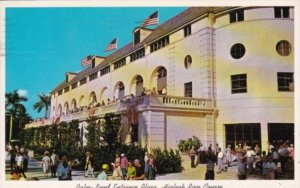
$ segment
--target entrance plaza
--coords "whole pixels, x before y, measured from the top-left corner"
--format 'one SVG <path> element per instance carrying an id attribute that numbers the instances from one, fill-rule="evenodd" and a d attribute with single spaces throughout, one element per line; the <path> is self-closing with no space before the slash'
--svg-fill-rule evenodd
<path id="1" fill-rule="evenodd" d="M 184 170 L 180 173 L 175 173 L 159 175 L 155 178 L 158 180 L 204 180 L 206 169 L 206 164 L 200 164 L 195 168 L 190 168 L 190 160 L 188 156 L 183 156 L 183 166 Z M 29 169 L 27 175 L 28 179 L 43 181 L 57 181 L 57 178 L 50 178 L 50 172 L 48 177 L 44 176 L 41 166 L 40 167 L 41 161 L 31 158 L 29 162 Z M 228 172 L 216 173 L 215 176 L 215 180 L 237 180 L 238 178 L 236 172 L 236 164 L 233 164 L 233 166 L 228 168 Z M 85 171 L 80 171 L 74 170 L 72 173 L 72 180 L 82 180 L 86 181 L 91 180 L 97 180 L 97 178 L 88 177 L 88 178 L 84 177 Z M 285 174 L 280 174 L 277 179 L 293 179 L 293 167 Z M 250 175 L 247 180 L 264 180 L 264 177 L 261 175 Z M 10 180 L 11 178 L 9 167 L 9 163 L 10 162 L 6 161 L 6 180 Z M 109 174 L 108 179 L 112 181 L 112 174 Z M 95 172 L 96 176 L 100 172 Z M 214 170 L 217 171 L 217 166 Z"/>

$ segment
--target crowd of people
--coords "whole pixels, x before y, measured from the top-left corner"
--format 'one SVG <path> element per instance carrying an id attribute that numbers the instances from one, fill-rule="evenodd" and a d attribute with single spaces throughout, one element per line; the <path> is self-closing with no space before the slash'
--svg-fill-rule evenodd
<path id="1" fill-rule="evenodd" d="M 89 105 L 78 106 L 78 108 L 74 103 L 72 109 L 69 109 L 65 111 L 61 112 L 61 116 L 65 116 L 66 115 L 75 113 L 90 110 L 99 107 L 113 104 L 121 102 L 127 102 L 131 100 L 131 99 L 135 99 L 137 97 L 133 94 L 129 94 L 131 95 L 126 95 L 121 98 L 122 99 L 117 98 L 114 96 L 111 98 L 107 98 L 106 101 L 104 100 L 97 102 L 96 98 L 93 99 L 92 102 L 89 103 Z M 167 95 L 167 91 L 166 87 L 163 87 L 163 89 L 161 91 L 157 92 L 155 87 L 154 86 L 151 91 L 151 89 L 146 89 L 144 86 L 140 92 L 139 96 L 152 95 L 156 95 L 158 94 L 163 95 Z M 45 120 L 47 120 L 47 118 L 38 118 L 34 120 L 29 123 L 41 122 L 44 123 Z M 53 123 L 58 118 L 53 116 L 52 119 Z"/>
<path id="2" fill-rule="evenodd" d="M 253 148 L 245 143 L 243 144 L 238 144 L 234 149 L 229 144 L 223 151 L 217 143 L 214 147 L 210 144 L 207 148 L 202 145 L 196 150 L 194 146 L 192 146 L 189 152 L 191 160 L 191 168 L 195 168 L 200 164 L 205 164 L 206 166 L 205 180 L 215 180 L 215 168 L 217 173 L 226 173 L 227 169 L 231 167 L 236 169 L 237 178 L 241 180 L 247 179 L 249 175 L 258 175 L 262 176 L 266 179 L 277 179 L 279 174 L 284 174 L 294 167 L 289 163 L 294 161 L 294 149 L 293 144 L 282 143 L 275 146 L 270 143 L 268 143 L 266 151 L 262 151 L 258 143 Z M 112 167 L 110 168 L 109 164 L 103 164 L 101 172 L 96 176 L 94 172 L 95 167 L 95 163 L 93 155 L 91 152 L 86 152 L 85 169 L 84 176 L 89 177 L 90 176 L 99 180 L 108 180 L 108 174 L 109 170 L 112 170 L 112 180 L 155 180 L 156 174 L 156 162 L 154 156 L 146 151 L 143 162 L 138 159 L 128 159 L 124 152 L 120 155 L 117 153 L 113 162 L 111 163 Z M 52 178 L 58 177 L 58 180 L 72 180 L 72 169 L 66 154 L 61 154 L 60 157 L 54 149 L 50 152 L 46 150 L 40 164 L 43 171 L 43 175 L 47 178 L 50 172 Z M 12 177 L 24 178 L 25 180 L 27 178 L 26 173 L 28 169 L 28 150 L 22 147 L 14 146 L 16 147 L 8 146 L 7 151 L 10 158 L 10 167 Z"/>
<path id="3" fill-rule="evenodd" d="M 28 161 L 29 159 L 28 154 L 28 150 L 22 147 L 17 146 L 13 147 L 10 145 L 8 145 L 6 149 L 8 153 L 9 159 L 10 157 L 10 165 L 11 175 L 16 174 L 21 174 L 23 178 L 27 178 L 25 172 L 27 172 L 28 168 Z"/>
<path id="4" fill-rule="evenodd" d="M 235 148 L 231 148 L 231 145 L 229 145 L 223 150 L 216 144 L 214 148 L 211 144 L 207 149 L 201 144 L 197 151 L 193 145 L 189 153 L 191 160 L 191 168 L 195 168 L 199 164 L 206 164 L 206 170 L 205 179 L 214 179 L 215 174 L 214 170 L 217 165 L 217 173 L 226 172 L 228 168 L 232 166 L 232 165 L 236 166 L 236 170 L 238 179 L 247 179 L 248 175 L 262 175 L 266 179 L 277 179 L 278 174 L 287 172 L 289 168 L 293 168 L 289 165 L 288 161 L 294 162 L 294 149 L 293 144 L 288 145 L 287 143 L 279 144 L 276 146 L 271 145 L 273 144 L 268 143 L 267 151 L 262 151 L 257 143 L 253 148 L 245 143 L 243 144 L 238 144 Z"/>
<path id="5" fill-rule="evenodd" d="M 124 153 L 120 154 L 122 155 L 116 154 L 115 159 L 111 164 L 113 169 L 112 174 L 112 179 L 115 180 L 155 180 L 156 172 L 156 167 L 155 160 L 152 154 L 148 154 L 146 151 L 144 159 L 144 166 L 139 159 L 129 160 Z M 87 152 L 86 155 L 85 173 L 85 177 L 96 177 L 94 173 L 94 167 L 95 161 L 94 163 L 93 155 L 91 152 Z M 97 177 L 98 180 L 108 180 L 108 176 L 107 174 L 109 169 L 109 165 L 107 164 L 103 164 L 102 167 L 102 171 Z"/>
<path id="6" fill-rule="evenodd" d="M 72 172 L 71 164 L 68 161 L 67 154 L 61 154 L 61 159 L 59 159 L 59 155 L 57 154 L 55 150 L 51 151 L 51 155 L 49 151 L 45 151 L 45 152 L 40 164 L 40 165 L 42 169 L 44 177 L 48 177 L 49 173 L 51 173 L 51 177 L 55 178 L 56 176 L 60 180 L 71 180 L 72 178 L 71 172 Z M 28 150 L 22 147 L 17 146 L 17 145 L 13 147 L 9 144 L 6 148 L 7 154 L 10 160 L 10 165 L 11 179 L 16 180 L 27 180 L 26 171 L 27 173 L 28 168 L 29 158 L 28 154 Z M 31 178 L 33 180 L 37 178 Z"/>

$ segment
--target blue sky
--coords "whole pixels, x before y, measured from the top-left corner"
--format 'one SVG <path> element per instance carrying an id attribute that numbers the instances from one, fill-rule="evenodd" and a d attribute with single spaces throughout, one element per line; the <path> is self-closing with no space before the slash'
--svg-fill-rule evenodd
<path id="1" fill-rule="evenodd" d="M 181 7 L 163 7 L 144 7 L 142 8 L 6 8 L 6 92 L 10 92 L 17 89 L 22 89 L 25 94 L 27 90 L 28 101 L 25 105 L 28 112 L 32 117 L 43 117 L 44 113 L 43 111 L 39 114 L 33 110 L 33 104 L 38 101 L 37 95 L 42 92 L 48 93 L 58 85 L 64 78 L 65 72 L 76 72 L 82 70 L 81 63 L 81 59 L 88 55 L 96 55 L 105 56 L 110 53 L 103 52 L 108 44 L 113 38 L 118 37 L 118 47 L 122 47 L 132 40 L 132 31 L 135 27 L 139 26 L 142 21 L 155 11 L 159 9 L 159 25 L 187 8 Z"/>

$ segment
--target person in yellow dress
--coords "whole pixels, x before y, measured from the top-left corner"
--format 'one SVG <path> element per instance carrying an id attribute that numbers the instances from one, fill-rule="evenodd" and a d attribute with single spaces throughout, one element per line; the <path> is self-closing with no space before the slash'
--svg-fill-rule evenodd
<path id="1" fill-rule="evenodd" d="M 131 178 L 136 176 L 136 170 L 134 166 L 133 165 L 132 161 L 130 161 L 128 162 L 127 175 L 127 180 L 131 180 Z"/>

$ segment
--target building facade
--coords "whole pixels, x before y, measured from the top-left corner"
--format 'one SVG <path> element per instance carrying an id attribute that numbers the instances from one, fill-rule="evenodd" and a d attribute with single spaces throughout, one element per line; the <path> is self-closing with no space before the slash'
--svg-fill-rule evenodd
<path id="1" fill-rule="evenodd" d="M 274 143 L 288 141 L 292 143 L 294 139 L 294 94 L 293 90 L 294 54 L 294 7 L 192 7 L 153 29 L 137 27 L 133 31 L 133 41 L 106 57 L 93 56 L 92 65 L 78 73 L 66 73 L 65 80 L 54 89 L 51 94 L 51 114 L 49 120 L 44 121 L 44 125 L 51 124 L 54 120 L 67 122 L 77 118 L 83 127 L 87 126 L 86 119 L 92 116 L 97 116 L 101 117 L 110 112 L 122 114 L 123 140 L 125 142 L 130 128 L 138 134 L 138 142 L 149 147 L 176 148 L 179 140 L 197 136 L 206 145 L 218 143 L 224 148 L 228 143 L 234 146 L 245 142 L 249 145 L 260 144 L 265 151 L 269 140 Z M 39 121 L 27 125 L 27 127 L 40 126 Z M 132 93 L 135 97 L 129 97 Z"/>

